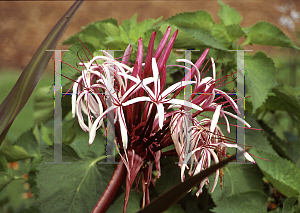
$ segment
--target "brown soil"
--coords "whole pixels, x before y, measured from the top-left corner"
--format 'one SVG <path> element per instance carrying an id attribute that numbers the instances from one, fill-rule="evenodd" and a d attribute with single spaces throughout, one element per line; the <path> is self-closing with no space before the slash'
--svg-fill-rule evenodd
<path id="1" fill-rule="evenodd" d="M 0 1 L 0 13 L 1 17 L 0 26 L 0 68 L 2 71 L 8 68 L 20 69 L 24 69 L 27 64 L 47 34 L 61 17 L 73 3 L 72 1 L 11 1 Z M 214 21 L 218 23 L 220 21 L 217 15 L 219 8 L 218 2 L 215 0 L 209 1 L 205 0 L 197 1 L 86 1 L 78 11 L 64 35 L 61 42 L 73 34 L 81 30 L 81 26 L 84 26 L 91 22 L 111 17 L 116 18 L 121 25 L 122 20 L 131 18 L 137 12 L 139 22 L 148 18 L 157 18 L 161 16 L 167 18 L 180 12 L 203 10 L 207 11 L 212 14 Z M 223 0 L 223 2 L 236 9 L 243 16 L 242 27 L 250 26 L 258 21 L 263 20 L 270 22 L 278 26 L 278 20 L 281 14 L 275 9 L 275 5 L 280 5 L 288 2 L 281 0 L 246 0 L 242 1 L 232 0 Z M 254 46 L 247 49 L 263 50 L 269 53 L 280 50 L 279 48 L 271 48 L 263 46 Z M 287 29 L 279 26 L 291 39 L 295 40 L 295 33 L 291 32 Z M 295 0 L 290 2 L 294 4 L 295 9 L 300 8 L 300 2 Z M 57 49 L 67 49 L 67 46 L 58 46 Z M 49 65 L 48 69 L 53 71 L 52 65 Z"/>

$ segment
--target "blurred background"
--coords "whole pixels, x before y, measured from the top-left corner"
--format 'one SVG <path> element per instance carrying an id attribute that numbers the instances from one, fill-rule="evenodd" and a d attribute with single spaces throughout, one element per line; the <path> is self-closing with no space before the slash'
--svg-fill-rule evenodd
<path id="1" fill-rule="evenodd" d="M 45 37 L 56 23 L 72 4 L 73 1 L 2 1 L 0 3 L 0 33 L 0 68 L 3 73 L 8 69 L 12 69 L 23 70 Z M 89 23 L 108 18 L 113 17 L 117 19 L 120 25 L 124 19 L 130 19 L 136 12 L 138 15 L 138 21 L 142 21 L 148 18 L 157 18 L 163 16 L 163 19 L 169 18 L 177 13 L 200 10 L 204 10 L 212 14 L 213 20 L 218 24 L 220 21 L 217 15 L 219 8 L 217 0 L 210 1 L 206 0 L 190 1 L 184 1 L 86 1 L 76 14 L 61 41 L 62 42 L 70 36 L 79 31 Z M 247 27 L 252 25 L 258 21 L 267 21 L 278 26 L 291 38 L 296 42 L 296 31 L 300 25 L 299 20 L 298 8 L 300 11 L 300 1 L 274 0 L 224 0 L 223 2 L 237 10 L 243 16 L 242 27 Z M 281 48 L 271 48 L 267 49 L 263 46 L 259 47 L 255 44 L 255 50 L 262 49 L 272 54 L 276 54 L 281 52 Z M 58 45 L 57 49 L 67 49 L 67 46 Z M 54 63 L 50 63 L 47 73 L 53 72 L 50 66 Z M 254 49 L 250 45 L 248 49 Z"/>

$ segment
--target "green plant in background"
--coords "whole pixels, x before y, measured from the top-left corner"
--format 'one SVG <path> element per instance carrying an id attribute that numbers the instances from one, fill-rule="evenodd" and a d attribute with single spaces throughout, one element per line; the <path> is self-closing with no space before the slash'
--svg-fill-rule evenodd
<path id="1" fill-rule="evenodd" d="M 245 129 L 246 145 L 253 147 L 250 153 L 261 158 L 255 158 L 256 164 L 230 164 L 223 168 L 224 178 L 223 189 L 217 187 L 211 195 L 205 186 L 198 199 L 194 196 L 197 192 L 196 185 L 209 175 L 201 171 L 199 175 L 204 174 L 193 185 L 183 186 L 192 182 L 190 179 L 181 184 L 182 194 L 176 186 L 171 193 L 179 199 L 185 194 L 187 195 L 170 208 L 167 212 L 265 212 L 273 210 L 273 212 L 299 212 L 300 174 L 299 108 L 299 89 L 275 80 L 276 68 L 272 59 L 262 52 L 258 52 L 254 55 L 245 53 L 245 66 L 246 96 L 252 96 L 246 99 L 246 120 L 253 128 L 265 130 L 264 132 Z M 34 126 L 14 142 L 6 141 L 0 146 L 1 178 L 0 186 L 1 192 L 0 196 L 1 210 L 11 212 L 91 212 L 104 191 L 115 169 L 115 165 L 98 164 L 100 160 L 105 160 L 105 137 L 98 131 L 92 146 L 88 147 L 89 135 L 82 131 L 71 115 L 71 96 L 62 97 L 63 111 L 63 139 L 62 154 L 64 162 L 73 162 L 69 164 L 45 165 L 45 162 L 53 162 L 53 119 L 49 115 L 53 110 L 53 86 L 40 90 L 35 102 Z M 127 64 L 134 64 L 138 54 L 138 39 L 142 36 L 144 45 L 150 43 L 152 32 L 156 31 L 154 50 L 159 47 L 159 42 L 170 25 L 173 33 L 178 29 L 178 34 L 166 65 L 177 64 L 176 59 L 185 57 L 177 49 L 186 49 L 201 50 L 192 52 L 192 60 L 196 61 L 203 53 L 206 48 L 210 48 L 209 56 L 215 58 L 216 70 L 223 70 L 217 77 L 235 76 L 237 63 L 236 54 L 228 50 L 241 50 L 245 44 L 253 44 L 285 47 L 300 50 L 278 27 L 266 22 L 259 22 L 245 29 L 240 26 L 242 18 L 239 13 L 219 0 L 220 7 L 219 16 L 221 23 L 214 23 L 210 14 L 204 11 L 189 12 L 178 14 L 166 20 L 150 19 L 138 23 L 135 16 L 119 25 L 115 19 L 108 19 L 89 24 L 82 31 L 66 40 L 64 44 L 70 44 L 70 52 L 66 52 L 63 57 L 63 62 L 76 67 L 82 58 L 86 59 L 87 49 L 95 56 L 101 55 L 101 50 L 125 50 L 129 43 L 133 49 Z M 180 171 L 175 163 L 179 158 L 169 157 L 161 160 L 161 176 L 158 180 L 156 170 L 151 173 L 156 188 L 149 186 L 149 195 L 151 200 L 180 182 Z M 161 212 L 172 203 L 167 194 L 159 198 L 143 210 L 140 211 L 143 195 L 134 190 L 130 194 L 126 212 Z M 20 176 L 24 173 L 28 174 L 29 191 L 35 196 L 15 204 L 11 192 L 11 185 L 17 181 L 25 179 Z M 0 108 L 1 126 L 0 139 L 4 139 L 10 125 L 17 113 L 11 109 L 12 102 L 4 101 Z M 67 91 L 74 83 L 70 79 L 77 79 L 81 73 L 75 71 L 73 67 L 63 64 L 62 74 L 69 78 L 63 78 L 63 92 Z M 125 196 L 125 183 L 117 192 L 106 212 L 121 212 Z M 165 85 L 170 85 L 184 77 L 182 70 L 176 66 L 168 68 Z M 236 87 L 235 82 L 227 79 L 221 89 L 228 92 Z M 7 162 L 19 161 L 19 172 L 7 168 Z M 31 91 L 24 91 L 29 98 L 35 84 L 24 80 L 25 85 L 31 85 Z M 283 129 L 288 123 L 293 123 L 294 129 Z M 115 52 L 115 58 L 123 56 L 123 52 Z M 244 37 L 246 41 L 239 46 L 238 40 Z M 77 1 L 74 6 L 73 15 L 79 5 Z M 146 52 L 140 57 L 145 62 Z M 50 56 L 42 62 L 47 65 Z M 236 119 L 228 118 L 230 123 L 234 123 Z M 43 71 L 36 71 L 32 68 L 30 74 Z M 209 173 L 213 172 L 218 168 L 210 168 Z M 227 126 L 220 126 L 224 133 Z M 141 185 L 137 185 L 138 190 L 143 191 Z M 24 105 L 26 101 L 21 101 L 20 106 Z M 234 133 L 228 136 L 234 139 Z M 56 47 L 46 47 L 41 46 L 45 49 Z M 42 64 L 36 60 L 37 65 Z M 210 179 L 211 184 L 215 181 Z M 164 206 L 158 203 L 163 202 Z M 191 188 L 191 192 L 186 194 Z"/>

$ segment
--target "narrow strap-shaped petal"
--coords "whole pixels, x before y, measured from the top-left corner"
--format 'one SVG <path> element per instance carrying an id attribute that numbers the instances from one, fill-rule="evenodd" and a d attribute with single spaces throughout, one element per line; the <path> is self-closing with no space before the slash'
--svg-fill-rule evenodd
<path id="1" fill-rule="evenodd" d="M 158 96 L 160 92 L 159 74 L 159 72 L 157 64 L 155 58 L 152 58 L 152 67 L 154 82 L 154 91 L 155 99 L 158 99 Z"/>
<path id="2" fill-rule="evenodd" d="M 211 124 L 210 129 L 210 139 L 217 125 L 219 118 L 222 105 L 218 105 L 216 108 L 215 113 L 213 115 Z"/>
<path id="3" fill-rule="evenodd" d="M 184 100 L 176 99 L 171 99 L 165 102 L 166 103 L 178 104 L 180 105 L 195 109 L 201 111 L 202 111 L 204 110 L 200 107 L 190 102 Z"/>
<path id="4" fill-rule="evenodd" d="M 174 43 L 176 38 L 178 34 L 178 29 L 177 29 L 172 36 L 167 45 L 164 52 L 163 53 L 162 57 L 159 59 L 158 64 L 158 68 L 161 73 L 162 69 L 162 68 L 165 63 L 166 65 L 166 63 L 168 59 Z"/>
<path id="5" fill-rule="evenodd" d="M 72 101 L 72 115 L 73 119 L 75 117 L 75 113 L 76 99 L 77 94 L 78 82 L 81 82 L 82 78 L 82 76 L 80 76 L 76 81 L 73 86 Z"/>
<path id="6" fill-rule="evenodd" d="M 176 90 L 178 90 L 178 89 L 187 85 L 193 84 L 196 82 L 194 81 L 180 81 L 182 82 L 178 82 L 174 84 L 169 87 L 164 91 L 161 93 L 161 97 L 164 98 L 171 94 L 172 93 Z"/>
<path id="7" fill-rule="evenodd" d="M 122 63 L 125 64 L 127 64 L 131 54 L 131 44 L 129 44 L 124 52 L 122 59 Z"/>
<path id="8" fill-rule="evenodd" d="M 233 147 L 239 149 L 242 153 L 243 151 L 243 154 L 247 160 L 253 163 L 255 163 L 254 159 L 248 154 L 250 153 L 248 153 L 242 148 L 236 144 L 222 143 L 221 143 L 218 145 L 225 147 Z"/>
<path id="9" fill-rule="evenodd" d="M 240 115 L 241 115 L 241 114 L 236 103 L 235 102 L 228 94 L 218 89 L 216 89 L 214 90 L 218 93 L 221 93 L 230 104 L 235 111 Z"/>
<path id="10" fill-rule="evenodd" d="M 219 170 L 220 169 L 216 170 L 215 179 L 214 178 L 214 183 L 210 192 L 212 193 L 214 190 L 217 184 L 219 176 Z M 210 149 L 207 150 L 211 153 L 211 154 L 214 160 L 215 164 L 219 163 L 218 157 L 217 156 L 214 150 Z"/>
<path id="11" fill-rule="evenodd" d="M 167 43 L 168 38 L 171 32 L 171 27 L 169 26 L 166 31 L 166 32 L 161 40 L 155 53 L 154 56 L 156 60 L 157 61 L 158 61 L 161 54 L 164 48 L 166 43 Z"/>
<path id="12" fill-rule="evenodd" d="M 126 124 L 125 117 L 123 112 L 122 107 L 118 107 L 117 111 L 118 115 L 119 124 L 120 124 L 121 135 L 122 139 L 123 149 L 126 150 L 128 146 L 128 137 Z"/>
<path id="13" fill-rule="evenodd" d="M 195 66 L 199 69 L 203 63 L 209 51 L 209 49 L 210 48 L 206 49 L 200 57 L 195 64 Z M 195 74 L 196 70 L 193 66 L 191 70 L 187 75 L 190 75 L 191 77 L 192 78 Z M 185 79 L 186 78 L 183 78 L 183 82 Z M 199 82 L 201 79 L 198 79 Z"/>
<path id="14" fill-rule="evenodd" d="M 213 75 L 214 82 L 216 80 L 216 76 L 215 65 L 214 60 L 211 56 L 212 65 Z"/>
<path id="15" fill-rule="evenodd" d="M 186 59 L 178 59 L 176 61 L 178 62 L 182 62 L 187 63 L 191 65 L 192 65 L 192 66 L 195 70 L 196 75 L 198 80 L 200 81 L 201 78 L 199 69 L 198 68 L 197 66 L 190 61 Z M 190 79 L 185 79 L 184 77 L 184 79 L 189 81 L 191 80 L 193 76 L 190 77 Z M 188 73 L 191 75 L 190 72 Z M 189 74 L 185 75 L 188 76 L 188 75 Z"/>
<path id="16" fill-rule="evenodd" d="M 156 104 L 157 109 L 157 113 L 159 117 L 159 127 L 161 130 L 163 126 L 164 116 L 164 109 L 163 104 Z"/>
<path id="17" fill-rule="evenodd" d="M 148 97 L 139 97 L 132 99 L 122 104 L 123 106 L 127 106 L 138 102 L 148 101 L 150 101 L 152 100 Z"/>
<path id="18" fill-rule="evenodd" d="M 162 70 L 160 80 L 160 89 L 159 93 L 162 93 L 164 89 L 166 80 L 166 65 L 164 64 L 162 68 Z"/>
<path id="19" fill-rule="evenodd" d="M 89 144 L 90 146 L 93 142 L 95 138 L 96 134 L 97 127 L 99 123 L 104 117 L 106 114 L 115 108 L 114 104 L 113 106 L 109 107 L 108 109 L 104 111 L 102 115 L 97 118 L 94 122 L 94 123 L 89 132 Z"/>
<path id="20" fill-rule="evenodd" d="M 243 119 L 229 112 L 223 110 L 224 113 L 229 115 L 234 118 L 245 124 L 246 126 L 250 128 L 251 127 L 250 124 L 249 124 Z"/>
<path id="21" fill-rule="evenodd" d="M 154 45 L 154 43 L 156 35 L 156 31 L 154 31 L 151 36 L 148 47 L 147 52 L 146 58 L 145 60 L 144 73 L 144 77 L 149 77 L 151 75 L 152 61 Z"/>

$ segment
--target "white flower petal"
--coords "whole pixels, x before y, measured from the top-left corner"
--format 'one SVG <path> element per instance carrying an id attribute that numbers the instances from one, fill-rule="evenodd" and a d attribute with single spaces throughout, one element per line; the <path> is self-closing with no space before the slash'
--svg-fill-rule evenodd
<path id="1" fill-rule="evenodd" d="M 163 104 L 156 104 L 157 108 L 157 113 L 159 117 L 159 126 L 161 130 L 163 126 L 164 116 L 164 108 Z"/>
<path id="2" fill-rule="evenodd" d="M 156 96 L 157 97 L 158 97 L 158 93 L 160 92 L 159 74 L 159 72 L 155 58 L 152 58 L 152 68 L 154 80 L 154 92 Z"/>
<path id="3" fill-rule="evenodd" d="M 213 116 L 210 128 L 210 138 L 213 133 L 217 125 L 220 114 L 221 109 L 221 105 L 218 105 Z"/>
<path id="4" fill-rule="evenodd" d="M 242 148 L 236 144 L 222 143 L 221 143 L 218 145 L 225 147 L 233 147 L 239 149 L 242 153 L 243 151 L 243 154 L 247 160 L 253 162 L 251 163 L 255 163 L 254 159 L 248 154 L 250 153 L 248 153 Z"/>
<path id="5" fill-rule="evenodd" d="M 178 99 L 171 99 L 167 101 L 164 102 L 167 103 L 172 103 L 172 104 L 185 106 L 191 108 L 202 111 L 203 109 L 197 105 L 187 101 Z"/>
<path id="6" fill-rule="evenodd" d="M 134 103 L 146 101 L 150 101 L 152 100 L 148 97 L 139 97 L 132 99 L 122 104 L 122 106 L 127 106 Z"/>
<path id="7" fill-rule="evenodd" d="M 222 110 L 225 114 L 229 115 L 234 118 L 245 124 L 246 126 L 250 128 L 251 126 L 243 119 L 229 112 Z"/>
<path id="8" fill-rule="evenodd" d="M 176 90 L 184 86 L 189 85 L 195 83 L 195 81 L 183 81 L 176 83 L 167 88 L 166 90 L 161 93 L 161 97 L 164 98 L 171 94 L 172 93 Z"/>
<path id="9" fill-rule="evenodd" d="M 92 144 L 94 140 L 96 135 L 96 131 L 98 127 L 99 122 L 103 119 L 106 114 L 115 108 L 115 106 L 113 106 L 109 107 L 106 111 L 105 109 L 104 113 L 95 120 L 94 123 L 89 131 L 89 145 L 91 145 Z"/>

